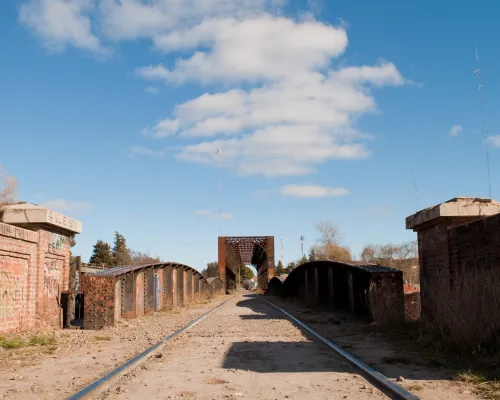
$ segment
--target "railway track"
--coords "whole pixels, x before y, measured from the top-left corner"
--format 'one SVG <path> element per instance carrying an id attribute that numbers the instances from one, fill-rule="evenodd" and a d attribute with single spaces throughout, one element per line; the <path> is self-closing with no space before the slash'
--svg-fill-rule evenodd
<path id="1" fill-rule="evenodd" d="M 231 399 L 301 399 L 305 398 L 320 399 L 345 398 L 358 399 L 387 398 L 413 400 L 418 398 L 324 337 L 286 311 L 260 296 L 250 295 L 237 295 L 196 319 L 179 330 L 71 396 L 67 400 L 88 399 L 216 399 L 220 398 Z"/>

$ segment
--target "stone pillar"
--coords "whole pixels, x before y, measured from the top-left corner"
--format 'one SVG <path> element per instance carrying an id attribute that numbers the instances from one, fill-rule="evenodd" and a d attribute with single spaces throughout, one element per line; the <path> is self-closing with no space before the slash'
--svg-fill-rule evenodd
<path id="1" fill-rule="evenodd" d="M 275 276 L 274 249 L 274 236 L 270 236 L 266 237 L 266 242 L 267 264 L 267 285 L 271 279 Z"/>
<path id="2" fill-rule="evenodd" d="M 448 239 L 448 229 L 466 223 L 500 213 L 500 204 L 494 200 L 466 197 L 458 197 L 448 201 L 420 211 L 406 218 L 406 228 L 417 232 L 420 271 L 421 303 L 421 315 L 423 319 L 430 319 L 432 315 L 432 309 L 439 306 L 438 301 L 433 300 L 444 285 L 449 285 L 455 272 L 450 262 Z"/>
<path id="3" fill-rule="evenodd" d="M 218 240 L 218 267 L 219 277 L 225 284 L 226 280 L 226 251 L 227 253 L 226 244 L 226 237 L 219 237 Z"/>
<path id="4" fill-rule="evenodd" d="M 27 203 L 5 205 L 0 207 L 0 222 L 6 224 L 24 228 L 28 230 L 38 232 L 38 243 L 36 251 L 36 265 L 27 265 L 27 269 L 30 273 L 29 283 L 33 288 L 29 308 L 34 306 L 37 322 L 62 327 L 63 319 L 61 304 L 61 295 L 63 291 L 67 291 L 69 286 L 70 252 L 70 238 L 76 234 L 82 231 L 82 223 L 47 208 Z"/>

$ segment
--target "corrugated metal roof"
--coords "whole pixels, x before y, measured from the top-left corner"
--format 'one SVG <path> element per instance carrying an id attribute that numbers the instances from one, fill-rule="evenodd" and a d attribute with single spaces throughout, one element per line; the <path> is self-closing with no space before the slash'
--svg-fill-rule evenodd
<path id="1" fill-rule="evenodd" d="M 122 275 L 134 271 L 156 266 L 159 267 L 167 265 L 172 265 L 178 267 L 187 268 L 202 276 L 200 272 L 193 268 L 186 265 L 175 262 L 162 262 L 160 263 L 148 264 L 136 266 L 119 266 L 108 268 L 95 272 L 87 274 L 88 277 L 103 276 L 109 276 L 114 277 Z"/>

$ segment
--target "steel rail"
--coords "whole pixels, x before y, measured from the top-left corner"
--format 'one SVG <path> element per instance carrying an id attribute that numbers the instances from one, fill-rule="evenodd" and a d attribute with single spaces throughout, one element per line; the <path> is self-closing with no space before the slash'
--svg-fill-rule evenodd
<path id="1" fill-rule="evenodd" d="M 133 367 L 137 366 L 140 361 L 144 361 L 146 357 L 151 355 L 162 348 L 165 344 L 178 336 L 184 332 L 192 328 L 200 322 L 229 302 L 237 296 L 232 296 L 231 298 L 225 301 L 214 308 L 198 317 L 190 322 L 182 328 L 173 333 L 129 360 L 123 364 L 87 386 L 78 391 L 78 392 L 67 398 L 67 400 L 73 400 L 84 399 L 98 390 L 102 389 L 107 384 L 109 384 L 112 379 L 121 375 Z"/>
<path id="2" fill-rule="evenodd" d="M 376 386 L 383 389 L 397 398 L 403 400 L 420 400 L 420 398 L 390 380 L 386 377 L 351 354 L 347 352 L 338 345 L 329 340 L 295 317 L 275 304 L 265 299 L 261 296 L 257 297 L 282 313 L 310 334 L 319 340 L 352 365 L 359 370 L 370 380 L 376 383 Z"/>

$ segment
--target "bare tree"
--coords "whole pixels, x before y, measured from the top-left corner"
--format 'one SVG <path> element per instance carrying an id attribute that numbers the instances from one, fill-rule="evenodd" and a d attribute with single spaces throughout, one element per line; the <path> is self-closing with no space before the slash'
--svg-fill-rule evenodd
<path id="1" fill-rule="evenodd" d="M 338 228 L 331 222 L 324 220 L 316 223 L 316 229 L 320 232 L 320 237 L 319 239 L 320 245 L 312 248 L 313 251 L 317 260 L 326 260 L 349 261 L 352 259 L 351 254 L 349 249 L 340 245 L 342 239 Z"/>
<path id="2" fill-rule="evenodd" d="M 17 201 L 17 195 L 18 185 L 17 181 L 15 177 L 9 175 L 5 169 L 0 165 L 0 203 L 14 202 Z"/>
<path id="3" fill-rule="evenodd" d="M 390 244 L 382 245 L 368 245 L 362 250 L 361 259 L 366 262 L 371 262 L 386 266 L 389 266 L 403 271 L 404 278 L 413 282 L 418 282 L 419 277 L 418 262 L 418 252 L 416 240 L 411 242 L 404 243 L 397 245 Z"/>
<path id="4" fill-rule="evenodd" d="M 329 221 L 323 220 L 316 223 L 316 228 L 320 234 L 320 240 L 321 244 L 329 246 L 334 244 L 339 245 L 342 239 L 339 231 L 337 227 Z"/>

